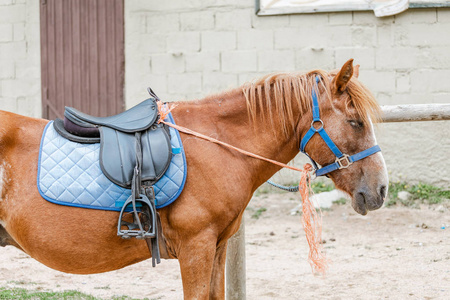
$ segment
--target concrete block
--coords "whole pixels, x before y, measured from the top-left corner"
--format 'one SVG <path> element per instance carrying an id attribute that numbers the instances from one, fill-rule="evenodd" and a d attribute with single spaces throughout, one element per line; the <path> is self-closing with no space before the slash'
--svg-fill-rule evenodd
<path id="1" fill-rule="evenodd" d="M 192 52 L 196 52 L 200 50 L 200 32 L 179 32 L 177 33 L 170 33 L 167 37 L 167 49 L 169 53 Z"/>
<path id="2" fill-rule="evenodd" d="M 21 78 L 19 79 L 9 79 L 1 80 L 1 84 L 2 96 L 7 97 L 13 98 L 21 96 L 34 96 L 40 92 L 40 81 L 38 80 L 26 78 Z"/>
<path id="3" fill-rule="evenodd" d="M 252 28 L 259 29 L 268 29 L 283 28 L 289 26 L 290 19 L 290 15 L 265 16 L 258 16 L 254 14 L 252 14 L 251 20 L 252 24 Z"/>
<path id="4" fill-rule="evenodd" d="M 405 93 L 410 93 L 411 87 L 409 75 L 409 73 L 405 72 L 397 72 L 396 75 L 396 92 L 400 94 Z"/>
<path id="5" fill-rule="evenodd" d="M 13 0 L 0 0 L 0 4 L 1 6 L 5 5 L 9 5 L 13 4 Z"/>
<path id="6" fill-rule="evenodd" d="M 235 9 L 225 12 L 217 12 L 215 16 L 215 26 L 217 30 L 230 30 L 247 29 L 251 29 L 251 16 L 253 13 L 253 9 Z"/>
<path id="7" fill-rule="evenodd" d="M 39 58 L 31 58 L 29 57 L 25 60 L 19 60 L 15 62 L 15 77 L 18 78 L 31 78 L 35 79 L 39 81 L 41 77 L 41 67 L 40 63 Z M 3 62 L 2 65 L 3 67 Z"/>
<path id="8" fill-rule="evenodd" d="M 443 70 L 413 70 L 410 75 L 411 81 L 411 92 L 416 93 L 416 92 L 446 93 L 450 93 L 450 86 L 448 83 L 448 78 L 450 78 L 450 70 L 447 69 Z"/>
<path id="9" fill-rule="evenodd" d="M 351 25 L 353 22 L 353 16 L 352 12 L 339 12 L 335 13 L 329 13 L 329 23 L 332 25 Z"/>
<path id="10" fill-rule="evenodd" d="M 260 30 L 253 29 L 249 30 L 237 31 L 237 48 L 241 50 L 255 49 L 262 50 L 268 50 L 273 49 L 274 45 L 273 32 L 272 30 Z"/>
<path id="11" fill-rule="evenodd" d="M 307 71 L 315 69 L 323 69 L 328 70 L 336 68 L 335 62 L 334 51 L 328 48 L 322 49 L 324 48 L 315 49 L 308 48 L 296 51 L 296 61 L 295 65 L 297 71 Z"/>
<path id="12" fill-rule="evenodd" d="M 203 79 L 202 92 L 207 95 L 213 93 L 217 93 L 229 89 L 238 87 L 238 74 L 227 74 L 220 72 L 203 72 Z"/>
<path id="13" fill-rule="evenodd" d="M 353 25 L 358 25 L 379 26 L 384 26 L 394 24 L 395 20 L 394 16 L 383 17 L 379 18 L 374 15 L 373 11 L 356 11 L 354 12 L 353 13 Z"/>
<path id="14" fill-rule="evenodd" d="M 236 49 L 236 32 L 232 31 L 207 31 L 201 33 L 201 47 L 202 51 L 208 50 L 212 50 L 223 51 L 232 50 Z"/>
<path id="15" fill-rule="evenodd" d="M 180 25 L 179 14 L 167 13 L 162 14 L 152 14 L 146 16 L 146 24 L 148 33 L 152 33 L 156 32 L 159 33 L 172 32 L 176 32 L 180 30 Z"/>
<path id="16" fill-rule="evenodd" d="M 252 8 L 254 11 L 254 1 L 250 0 L 202 0 L 200 1 L 189 1 L 192 2 L 197 2 L 198 9 L 205 7 L 224 8 L 232 9 L 235 8 Z"/>
<path id="17" fill-rule="evenodd" d="M 148 13 L 138 12 L 129 12 L 125 9 L 125 17 L 126 21 L 125 32 L 126 32 L 125 36 L 129 36 L 131 33 L 135 33 L 142 34 L 148 33 L 147 20 Z M 149 32 L 150 33 L 154 32 L 156 30 L 153 30 Z"/>
<path id="18" fill-rule="evenodd" d="M 165 34 L 143 34 L 141 35 L 137 35 L 133 38 L 129 35 L 125 46 L 127 50 L 126 55 L 129 50 L 131 53 L 141 53 L 145 55 L 156 53 L 167 53 L 167 43 L 166 39 L 167 35 Z M 130 43 L 130 41 L 135 41 L 135 43 Z"/>
<path id="19" fill-rule="evenodd" d="M 10 5 L 0 6 L 0 19 L 2 23 L 13 23 L 24 22 L 26 21 L 26 17 L 27 7 L 25 4 L 13 4 L 15 5 Z"/>
<path id="20" fill-rule="evenodd" d="M 203 4 L 209 2 L 209 0 L 199 1 L 172 0 L 169 1 L 153 0 L 135 0 L 131 1 L 125 1 L 125 10 L 132 11 L 137 11 L 160 12 L 173 12 L 190 11 L 202 9 L 203 5 L 207 6 L 209 4 Z"/>
<path id="21" fill-rule="evenodd" d="M 183 54 L 156 54 L 151 56 L 151 69 L 153 74 L 181 73 L 185 72 L 185 58 Z"/>
<path id="22" fill-rule="evenodd" d="M 336 48 L 335 53 L 336 67 L 339 67 L 349 59 L 354 57 L 354 64 L 359 64 L 362 70 L 371 69 L 375 69 L 375 52 L 374 48 L 370 47 L 358 48 L 360 47 L 344 47 L 342 48 Z"/>
<path id="23" fill-rule="evenodd" d="M 206 10 L 202 11 L 198 11 L 192 12 L 180 13 L 180 31 L 195 31 L 210 30 L 214 29 L 215 19 L 214 14 L 214 10 Z"/>
<path id="24" fill-rule="evenodd" d="M 377 46 L 392 46 L 395 44 L 394 33 L 394 26 L 393 26 L 387 25 L 389 26 L 379 26 L 376 28 L 377 34 Z"/>
<path id="25" fill-rule="evenodd" d="M 450 93 L 437 93 L 432 95 L 432 102 L 435 103 L 450 103 Z"/>
<path id="26" fill-rule="evenodd" d="M 321 24 L 316 26 L 313 25 L 295 28 L 285 28 L 274 30 L 274 49 L 287 49 L 311 47 L 318 48 L 329 46 L 331 47 L 348 46 L 352 46 L 352 35 L 351 26 L 341 25 L 330 26 Z"/>
<path id="27" fill-rule="evenodd" d="M 402 93 L 400 94 L 394 94 L 392 97 L 393 100 L 389 103 L 384 103 L 387 105 L 393 105 L 412 104 L 416 104 L 431 103 L 432 99 L 432 94 L 430 93 L 415 93 L 411 94 L 407 93 Z"/>
<path id="28" fill-rule="evenodd" d="M 2 60 L 0 63 L 1 67 L 0 68 L 0 79 L 11 79 L 15 78 L 15 65 L 13 60 Z"/>
<path id="29" fill-rule="evenodd" d="M 376 44 L 377 38 L 377 34 L 376 27 L 370 26 L 353 26 L 352 29 L 352 45 L 355 46 L 366 47 L 371 46 L 375 46 Z"/>
<path id="30" fill-rule="evenodd" d="M 19 97 L 17 100 L 17 113 L 23 115 L 31 117 L 41 117 L 42 114 L 41 109 L 40 100 L 39 98 L 38 102 L 36 98 L 26 97 Z"/>
<path id="31" fill-rule="evenodd" d="M 450 21 L 450 8 L 440 8 L 438 9 L 437 10 L 437 21 L 440 23 L 449 23 Z"/>
<path id="32" fill-rule="evenodd" d="M 167 75 L 160 75 L 152 74 L 149 72 L 144 73 L 140 76 L 138 80 L 130 74 L 127 71 L 125 81 L 126 85 L 125 92 L 125 103 L 127 109 L 132 107 L 136 105 L 145 99 L 146 99 L 150 96 L 147 91 L 147 87 L 151 87 L 158 96 L 164 101 L 169 101 L 170 99 L 166 97 L 168 93 L 167 92 Z"/>
<path id="33" fill-rule="evenodd" d="M 396 44 L 401 45 L 410 46 L 408 45 L 424 47 L 429 46 L 437 46 L 450 45 L 450 40 L 449 36 L 450 28 L 450 23 L 435 23 L 433 24 L 413 24 L 395 27 L 395 40 Z"/>
<path id="34" fill-rule="evenodd" d="M 0 43 L 0 58 L 3 60 L 17 60 L 26 59 L 27 57 L 27 45 L 25 41 L 22 41 L 18 42 L 14 42 Z"/>
<path id="35" fill-rule="evenodd" d="M 450 69 L 450 57 L 449 53 L 450 51 L 449 47 L 441 46 L 436 46 L 438 47 L 420 48 L 420 54 L 417 60 L 417 66 L 420 66 L 424 68 L 443 69 Z"/>
<path id="36" fill-rule="evenodd" d="M 376 69 L 381 70 L 403 69 L 405 70 L 409 69 L 413 66 L 417 66 L 418 58 L 421 54 L 421 49 L 414 47 L 384 47 L 376 49 Z"/>
<path id="37" fill-rule="evenodd" d="M 312 14 L 295 14 L 289 15 L 289 26 L 294 27 L 306 26 L 310 26 L 312 24 L 327 24 L 329 20 L 329 18 L 328 13 L 316 13 Z M 284 27 L 282 26 L 276 26 L 279 27 Z"/>
<path id="38" fill-rule="evenodd" d="M 383 105 L 389 105 L 400 104 L 393 100 L 392 94 L 384 93 L 374 93 L 376 99 L 378 103 L 378 104 Z"/>
<path id="39" fill-rule="evenodd" d="M 189 53 L 185 55 L 186 67 L 186 71 L 189 72 L 214 71 L 220 70 L 220 54 L 214 51 L 208 52 L 203 51 L 196 53 Z"/>
<path id="40" fill-rule="evenodd" d="M 0 24 L 0 42 L 6 42 L 13 41 L 13 25 L 11 24 Z"/>
<path id="41" fill-rule="evenodd" d="M 272 51 L 262 51 L 258 52 L 258 71 L 262 71 L 273 72 L 279 71 L 283 72 L 295 70 L 296 65 L 295 62 L 295 54 L 294 50 L 274 50 Z"/>
<path id="42" fill-rule="evenodd" d="M 395 92 L 396 88 L 396 83 L 395 72 L 368 70 L 360 73 L 359 79 L 375 94 L 380 92 L 385 93 L 391 93 Z"/>
<path id="43" fill-rule="evenodd" d="M 238 85 L 242 85 L 246 83 L 251 82 L 260 78 L 267 74 L 267 72 L 246 72 L 238 75 Z"/>
<path id="44" fill-rule="evenodd" d="M 226 52 L 222 53 L 221 58 L 221 64 L 223 72 L 249 72 L 257 70 L 257 55 L 256 51 L 234 51 L 230 52 Z"/>
<path id="45" fill-rule="evenodd" d="M 15 23 L 13 26 L 13 37 L 14 41 L 21 41 L 25 39 L 25 24 L 23 23 Z M 40 35 L 38 31 L 38 36 Z M 32 37 L 33 35 L 29 36 Z"/>
<path id="46" fill-rule="evenodd" d="M 202 77 L 201 73 L 196 72 L 196 73 L 171 74 L 168 75 L 168 93 L 196 93 L 201 92 L 202 84 Z"/>
<path id="47" fill-rule="evenodd" d="M 17 102 L 15 98 L 11 97 L 6 97 L 0 96 L 0 110 L 2 110 L 17 113 Z"/>
<path id="48" fill-rule="evenodd" d="M 336 25 L 332 26 L 319 26 L 312 28 L 314 33 L 315 39 L 311 39 L 311 45 L 320 45 L 319 43 L 326 46 L 331 47 L 335 47 L 354 46 L 353 37 L 354 36 L 352 27 L 347 25 Z M 311 34 L 311 30 L 309 32 L 307 36 Z"/>
<path id="49" fill-rule="evenodd" d="M 284 49 L 301 48 L 307 46 L 308 43 L 305 38 L 306 37 L 305 33 L 306 32 L 299 28 L 278 28 L 280 29 L 275 29 L 274 34 L 274 49 Z M 312 28 L 309 29 L 312 30 Z"/>
<path id="50" fill-rule="evenodd" d="M 405 25 L 420 23 L 435 23 L 437 20 L 437 9 L 435 8 L 427 8 L 425 9 L 410 9 L 400 14 L 395 15 L 395 23 L 400 25 L 407 24 Z"/>

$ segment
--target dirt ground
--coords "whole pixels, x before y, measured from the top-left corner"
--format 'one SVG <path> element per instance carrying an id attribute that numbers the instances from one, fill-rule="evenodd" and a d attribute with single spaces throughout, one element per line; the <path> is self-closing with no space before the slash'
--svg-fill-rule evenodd
<path id="1" fill-rule="evenodd" d="M 449 204 L 430 206 L 425 205 L 418 209 L 401 207 L 383 208 L 366 216 L 357 215 L 349 205 L 335 205 L 323 214 L 323 237 L 328 258 L 332 261 L 326 277 L 314 276 L 307 261 L 308 250 L 299 215 L 291 215 L 291 211 L 299 202 L 298 196 L 291 194 L 263 194 L 252 199 L 246 213 L 247 299 L 450 299 L 450 223 Z M 106 299 L 116 295 L 124 295 L 140 299 L 182 299 L 182 288 L 178 262 L 174 260 L 164 261 L 155 268 L 147 261 L 117 271 L 94 275 L 71 275 L 52 270 L 12 247 L 0 248 L 0 286 L 55 291 L 76 290 Z M 260 208 L 268 209 L 257 219 L 250 217 Z"/>

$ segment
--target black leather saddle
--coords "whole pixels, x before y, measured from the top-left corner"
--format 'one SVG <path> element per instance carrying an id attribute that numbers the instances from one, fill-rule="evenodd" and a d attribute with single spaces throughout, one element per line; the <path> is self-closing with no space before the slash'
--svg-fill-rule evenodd
<path id="1" fill-rule="evenodd" d="M 134 237 L 146 240 L 153 256 L 153 265 L 160 262 L 159 253 L 157 226 L 157 214 L 154 201 L 155 197 L 152 185 L 162 177 L 170 165 L 172 154 L 169 129 L 166 125 L 158 123 L 159 114 L 155 97 L 146 100 L 128 110 L 113 116 L 103 117 L 90 116 L 71 107 L 66 107 L 64 114 L 64 120 L 57 119 L 54 123 L 55 130 L 64 137 L 72 141 L 80 143 L 100 143 L 100 154 L 99 161 L 101 169 L 106 177 L 119 186 L 132 189 L 132 194 L 123 206 L 119 216 L 118 229 L 118 235 L 126 239 Z"/>
<path id="2" fill-rule="evenodd" d="M 136 143 L 140 143 L 143 157 L 141 180 L 154 183 L 161 178 L 169 166 L 171 158 L 170 130 L 165 125 L 157 124 L 158 112 L 155 99 L 150 98 L 133 107 L 128 110 L 113 116 L 103 117 L 90 116 L 71 107 L 66 107 L 64 114 L 65 120 L 55 120 L 55 128 L 61 135 L 70 140 L 81 143 L 101 143 L 100 150 L 100 166 L 104 174 L 113 182 L 122 187 L 131 188 L 133 174 L 136 163 Z M 136 134 L 140 135 L 139 141 L 136 140 Z"/>

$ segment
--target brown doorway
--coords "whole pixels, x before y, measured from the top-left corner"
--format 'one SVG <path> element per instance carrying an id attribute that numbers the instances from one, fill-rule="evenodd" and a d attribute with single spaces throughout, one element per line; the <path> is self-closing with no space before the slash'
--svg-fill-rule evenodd
<path id="1" fill-rule="evenodd" d="M 123 0 L 40 0 L 42 92 L 42 117 L 48 119 L 61 118 L 64 111 L 64 106 L 71 106 L 90 114 L 98 116 L 105 116 L 115 114 L 124 110 L 124 4 Z"/>

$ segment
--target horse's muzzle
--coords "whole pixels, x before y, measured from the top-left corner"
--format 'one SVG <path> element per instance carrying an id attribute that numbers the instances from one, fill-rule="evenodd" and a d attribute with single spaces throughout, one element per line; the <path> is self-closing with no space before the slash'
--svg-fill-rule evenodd
<path id="1" fill-rule="evenodd" d="M 354 201 L 352 201 L 352 206 L 356 212 L 362 215 L 366 215 L 368 211 L 379 209 L 383 204 L 387 193 L 387 189 L 386 185 L 382 184 L 377 187 L 376 192 L 373 192 L 366 188 L 362 188 L 357 191 L 354 195 Z"/>

